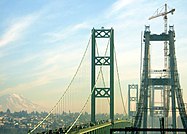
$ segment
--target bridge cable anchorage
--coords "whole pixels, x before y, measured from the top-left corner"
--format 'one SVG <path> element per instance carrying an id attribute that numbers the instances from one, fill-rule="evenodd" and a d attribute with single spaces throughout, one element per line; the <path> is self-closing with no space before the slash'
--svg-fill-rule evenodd
<path id="1" fill-rule="evenodd" d="M 61 99 L 62 101 L 64 97 L 67 92 L 72 84 L 79 71 L 83 61 L 85 57 L 88 50 L 91 39 L 91 36 L 90 38 L 87 45 L 81 60 L 77 69 L 70 82 L 63 94 L 51 110 L 48 114 L 42 121 L 37 124 L 39 125 L 37 125 L 29 132 L 27 133 L 29 134 L 33 133 L 45 120 L 49 117 L 58 105 L 59 103 L 60 105 Z"/>
<path id="2" fill-rule="evenodd" d="M 121 100 L 122 102 L 124 115 L 127 114 L 125 107 L 124 100 L 123 101 L 123 96 L 121 86 L 120 78 L 118 66 L 117 61 L 117 56 L 115 46 L 114 47 L 114 55 L 115 59 L 116 63 L 115 61 L 116 65 L 116 69 L 117 73 L 118 83 L 120 91 Z"/>
<path id="3" fill-rule="evenodd" d="M 102 64 L 100 67 L 99 73 L 98 73 L 95 85 L 94 86 L 92 89 L 92 90 L 87 99 L 81 110 L 79 114 L 75 120 L 69 128 L 65 134 L 68 134 L 73 127 L 77 122 L 78 120 L 81 116 L 85 108 L 86 107 L 91 96 L 94 91 L 94 90 L 99 79 L 99 77 L 102 71 L 103 63 Z M 109 44 L 108 42 L 107 47 L 105 51 L 105 57 L 108 49 Z"/>

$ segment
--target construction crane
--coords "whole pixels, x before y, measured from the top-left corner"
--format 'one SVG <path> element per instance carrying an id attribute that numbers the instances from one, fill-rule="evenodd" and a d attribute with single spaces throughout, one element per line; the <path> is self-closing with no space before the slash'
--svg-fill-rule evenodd
<path id="1" fill-rule="evenodd" d="M 154 15 L 149 18 L 149 20 L 162 16 L 164 17 L 164 33 L 168 34 L 167 33 L 167 26 L 168 28 L 167 23 L 167 14 L 171 14 L 169 13 L 173 14 L 175 10 L 176 9 L 172 9 L 169 11 L 167 11 L 167 6 L 168 8 L 167 4 L 165 4 L 163 9 L 163 6 L 161 9 L 157 9 L 155 13 L 155 15 Z M 168 53 L 167 55 L 168 52 L 167 43 L 165 40 L 164 45 L 164 66 L 166 70 L 168 68 L 167 63 L 167 57 Z M 164 12 L 163 10 L 164 8 Z"/>

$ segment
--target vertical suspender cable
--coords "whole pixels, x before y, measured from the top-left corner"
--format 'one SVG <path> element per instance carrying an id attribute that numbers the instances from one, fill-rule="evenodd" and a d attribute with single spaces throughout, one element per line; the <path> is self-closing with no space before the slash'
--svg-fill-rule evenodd
<path id="1" fill-rule="evenodd" d="M 116 63 L 115 61 L 116 65 L 116 69 L 117 73 L 118 83 L 120 91 L 120 94 L 122 102 L 123 109 L 124 115 L 127 114 L 126 111 L 124 103 L 122 91 L 121 86 L 119 73 L 117 61 L 117 59 L 115 47 L 114 48 L 115 59 Z"/>
<path id="2" fill-rule="evenodd" d="M 70 88 L 70 87 L 72 84 L 79 71 L 81 66 L 86 54 L 89 47 L 90 42 L 91 40 L 91 36 L 86 47 L 85 51 L 78 67 L 74 75 L 73 76 L 73 77 L 70 82 L 63 94 L 54 106 L 50 111 L 46 117 L 33 128 L 28 134 L 30 134 L 34 132 L 45 120 L 49 117 L 58 105 L 60 102 L 64 97 L 67 92 Z"/>
<path id="3" fill-rule="evenodd" d="M 91 96 L 94 91 L 94 89 L 96 85 L 97 84 L 95 84 L 92 90 L 87 99 L 80 112 L 78 116 L 72 124 L 68 129 L 66 133 L 64 134 L 68 134 L 72 128 L 76 123 L 80 117 L 82 115 L 85 108 Z M 96 83 L 98 81 L 99 77 L 100 73 L 101 75 L 101 70 L 100 70 L 98 75 L 97 78 Z"/>
<path id="4" fill-rule="evenodd" d="M 91 92 L 88 97 L 80 112 L 80 114 L 78 116 L 69 128 L 66 133 L 67 134 L 68 134 L 73 127 L 81 116 L 82 115 L 85 108 L 91 96 L 94 91 L 95 88 L 100 75 L 101 74 L 102 75 L 101 71 L 102 73 L 102 68 L 103 64 L 102 66 L 101 64 L 99 72 L 97 76 L 96 82 L 92 90 L 91 91 Z M 108 49 L 109 44 L 108 42 L 107 47 L 105 51 L 105 57 Z"/>

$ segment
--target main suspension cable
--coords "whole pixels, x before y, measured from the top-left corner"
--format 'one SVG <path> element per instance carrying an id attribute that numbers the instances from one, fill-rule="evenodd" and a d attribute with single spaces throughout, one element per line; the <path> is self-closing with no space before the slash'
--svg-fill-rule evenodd
<path id="1" fill-rule="evenodd" d="M 96 84 L 95 84 L 92 90 L 87 99 L 80 112 L 78 116 L 69 128 L 65 134 L 68 134 L 72 128 L 76 123 L 82 114 L 85 108 L 86 107 L 91 96 L 94 91 L 94 89 L 96 86 Z M 101 70 L 100 70 L 97 77 L 96 82 L 98 81 L 99 77 L 100 73 L 101 75 Z"/>
<path id="2" fill-rule="evenodd" d="M 78 116 L 69 128 L 65 134 L 68 134 L 72 128 L 76 123 L 81 116 L 86 106 L 87 105 L 90 98 L 92 94 L 93 93 L 96 86 L 97 82 L 99 79 L 100 73 L 102 75 L 101 71 L 102 72 L 103 63 L 100 67 L 99 73 L 98 73 L 96 81 L 94 86 L 91 91 L 91 92 L 88 97 L 80 112 Z M 108 42 L 107 47 L 105 51 L 105 57 L 108 49 L 109 44 Z"/>
<path id="3" fill-rule="evenodd" d="M 64 97 L 67 92 L 72 84 L 79 71 L 85 57 L 90 44 L 91 38 L 90 36 L 90 38 L 87 45 L 84 53 L 79 65 L 74 75 L 73 76 L 73 77 L 70 82 L 63 94 L 54 106 L 48 114 L 42 121 L 37 124 L 39 125 L 37 125 L 29 132 L 27 133 L 30 134 L 36 130 L 47 118 L 51 115 L 54 110 L 58 105 L 60 102 Z"/>

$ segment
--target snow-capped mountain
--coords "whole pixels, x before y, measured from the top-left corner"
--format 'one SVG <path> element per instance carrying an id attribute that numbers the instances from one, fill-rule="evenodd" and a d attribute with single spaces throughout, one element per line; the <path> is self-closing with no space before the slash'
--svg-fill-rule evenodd
<path id="1" fill-rule="evenodd" d="M 16 94 L 5 94 L 7 95 L 0 96 L 0 111 L 7 111 L 5 110 L 10 109 L 11 112 L 16 112 L 24 110 L 27 110 L 28 112 L 37 111 L 45 111 L 44 108 L 43 108 L 40 106 L 36 104 L 35 104 L 26 98 L 23 97 L 23 96 Z"/>

